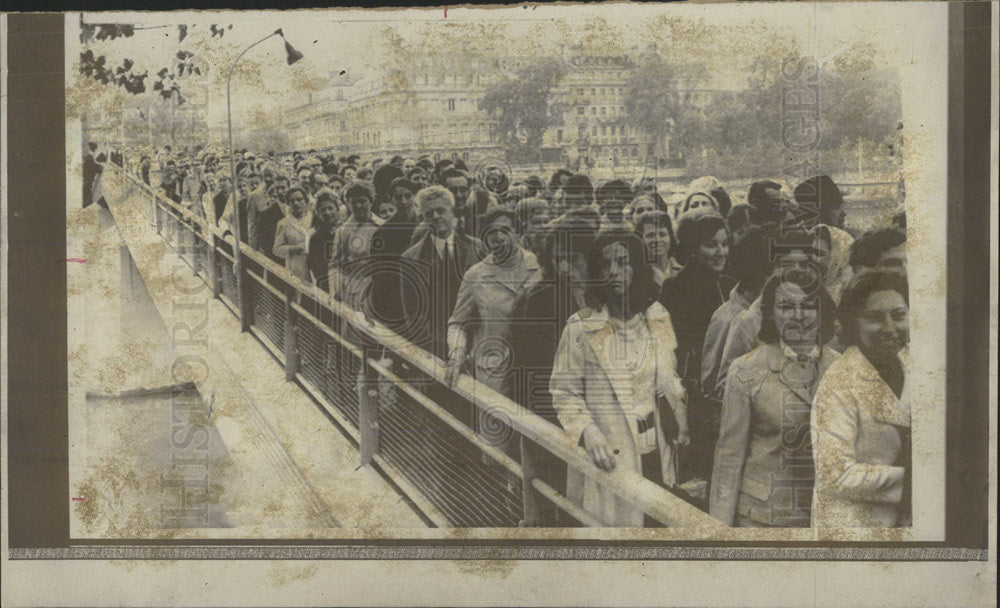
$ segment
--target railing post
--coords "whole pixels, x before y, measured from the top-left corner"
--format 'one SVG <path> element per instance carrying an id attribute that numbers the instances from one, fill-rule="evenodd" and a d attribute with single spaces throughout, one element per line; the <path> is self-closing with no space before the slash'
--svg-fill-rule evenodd
<path id="1" fill-rule="evenodd" d="M 378 416 L 379 403 L 378 380 L 378 374 L 369 363 L 369 357 L 372 353 L 370 349 L 364 348 L 362 352 L 362 364 L 359 376 L 359 424 L 360 444 L 359 448 L 361 464 L 363 466 L 370 463 L 374 454 L 378 452 L 379 435 Z"/>
<path id="2" fill-rule="evenodd" d="M 541 504 L 545 500 L 532 486 L 531 481 L 538 477 L 539 471 L 535 454 L 529 439 L 520 435 L 520 448 L 522 472 L 523 521 L 519 524 L 523 527 L 538 527 L 542 525 Z"/>
<path id="3" fill-rule="evenodd" d="M 192 249 L 192 267 L 193 271 L 196 276 L 201 274 L 201 241 L 199 236 L 200 230 L 200 224 L 195 221 L 193 217 L 190 220 L 190 233 Z"/>
<path id="4" fill-rule="evenodd" d="M 221 279 L 219 271 L 218 260 L 219 257 L 216 252 L 216 234 L 210 229 L 208 236 L 209 249 L 208 253 L 210 266 L 209 279 L 212 290 L 213 298 L 218 299 L 221 293 Z"/>
<path id="5" fill-rule="evenodd" d="M 253 322 L 253 313 L 252 302 L 248 286 L 248 282 L 244 275 L 246 271 L 242 258 L 241 248 L 236 244 L 234 247 L 234 271 L 236 276 L 238 305 L 241 323 L 241 331 L 248 332 Z"/>
<path id="6" fill-rule="evenodd" d="M 154 192 L 150 187 L 145 189 L 150 198 L 151 210 L 151 226 L 156 227 L 159 233 L 159 216 L 155 190 Z"/>
<path id="7" fill-rule="evenodd" d="M 162 212 L 158 198 L 154 191 L 153 198 L 154 206 L 155 222 L 157 234 L 162 236 L 163 226 L 162 216 Z"/>
<path id="8" fill-rule="evenodd" d="M 285 310 L 284 333 L 284 350 L 286 381 L 290 381 L 294 380 L 299 367 L 297 341 L 297 329 L 295 321 L 296 315 L 295 311 L 292 305 L 292 295 L 295 291 L 295 287 L 289 284 L 286 289 L 284 306 Z"/>

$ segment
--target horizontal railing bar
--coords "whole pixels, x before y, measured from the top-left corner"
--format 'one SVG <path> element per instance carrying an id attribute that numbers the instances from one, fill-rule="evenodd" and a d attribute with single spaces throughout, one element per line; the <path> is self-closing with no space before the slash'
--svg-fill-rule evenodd
<path id="1" fill-rule="evenodd" d="M 283 352 L 277 346 L 262 330 L 255 326 L 250 326 L 249 330 L 252 335 L 262 342 L 265 347 L 279 362 L 284 363 Z"/>
<path id="2" fill-rule="evenodd" d="M 360 360 L 363 355 L 361 349 L 344 338 L 332 330 L 301 306 L 293 302 L 291 305 L 296 314 L 303 317 L 315 326 L 326 335 L 336 341 L 348 350 L 353 355 Z"/>
<path id="3" fill-rule="evenodd" d="M 373 358 L 369 358 L 368 362 L 371 367 L 428 410 L 467 440 L 471 442 L 493 459 L 497 461 L 519 478 L 523 478 L 523 470 L 520 464 L 501 450 L 483 441 L 482 437 L 452 415 L 425 395 L 404 381 Z"/>
<path id="4" fill-rule="evenodd" d="M 413 484 L 408 480 L 406 476 L 377 452 L 372 459 L 404 493 L 426 516 L 437 528 L 451 528 L 450 520 Z"/>
<path id="5" fill-rule="evenodd" d="M 230 255 L 220 248 L 216 247 L 215 250 L 217 254 L 219 254 L 226 259 L 231 263 L 235 264 L 235 257 Z"/>
<path id="6" fill-rule="evenodd" d="M 535 478 L 531 480 L 531 486 L 545 498 L 582 524 L 589 527 L 603 527 L 601 522 L 540 479 Z"/>
<path id="7" fill-rule="evenodd" d="M 286 295 L 273 286 L 260 275 L 257 274 L 248 268 L 246 268 L 245 271 L 249 277 L 255 280 L 283 302 Z"/>

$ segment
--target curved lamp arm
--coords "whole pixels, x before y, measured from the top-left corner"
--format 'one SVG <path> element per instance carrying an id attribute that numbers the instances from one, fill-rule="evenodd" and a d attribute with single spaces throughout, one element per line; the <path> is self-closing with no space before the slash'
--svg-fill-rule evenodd
<path id="1" fill-rule="evenodd" d="M 228 72 L 227 79 L 227 114 L 229 149 L 229 155 L 231 174 L 231 181 L 233 189 L 233 198 L 234 204 L 233 213 L 234 223 L 233 230 L 235 237 L 235 241 L 234 245 L 238 250 L 242 236 L 240 229 L 240 217 L 236 194 L 236 186 L 237 182 L 235 174 L 235 163 L 233 143 L 231 101 L 231 80 L 233 72 L 240 59 L 251 49 L 276 35 L 284 37 L 281 29 L 279 29 L 249 46 L 241 52 L 239 56 L 235 59 Z"/>

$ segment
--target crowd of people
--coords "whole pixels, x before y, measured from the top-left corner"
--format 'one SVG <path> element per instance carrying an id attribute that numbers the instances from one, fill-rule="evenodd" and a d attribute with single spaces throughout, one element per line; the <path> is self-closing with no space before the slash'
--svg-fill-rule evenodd
<path id="1" fill-rule="evenodd" d="M 137 171 L 148 184 L 154 171 L 163 194 L 280 264 L 305 285 L 313 285 L 439 358 L 446 367 L 443 385 L 425 389 L 448 410 L 455 379 L 466 373 L 560 428 L 607 475 L 636 472 L 731 526 L 893 527 L 910 525 L 910 435 L 905 214 L 860 233 L 846 230 L 844 195 L 830 176 L 816 174 L 791 188 L 772 178 L 753 182 L 744 200 L 735 200 L 721 181 L 704 176 L 664 198 L 656 181 L 613 179 L 597 183 L 587 175 L 559 169 L 546 181 L 535 175 L 516 180 L 496 166 L 473 172 L 460 160 L 394 157 L 388 160 L 301 152 L 285 155 L 237 153 L 234 185 L 217 155 L 197 150 L 176 157 L 168 150 L 142 158 Z M 533 443 L 528 448 L 540 477 L 607 526 L 656 525 L 641 509 Z M 537 525 L 567 526 L 566 515 L 554 507 L 543 509 Z M 497 446 L 513 454 L 520 447 L 507 435 Z M 489 422 L 480 417 L 467 422 L 479 432 Z"/>

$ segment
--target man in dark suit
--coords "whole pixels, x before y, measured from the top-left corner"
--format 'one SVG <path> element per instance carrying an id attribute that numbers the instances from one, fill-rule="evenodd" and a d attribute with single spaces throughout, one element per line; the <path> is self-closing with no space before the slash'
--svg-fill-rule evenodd
<path id="1" fill-rule="evenodd" d="M 442 186 L 432 186 L 420 191 L 416 198 L 416 206 L 423 221 L 428 227 L 428 231 L 403 253 L 399 260 L 401 304 L 405 321 L 397 330 L 400 335 L 438 358 L 443 369 L 448 356 L 447 336 L 448 320 L 454 308 L 465 272 L 485 256 L 485 248 L 480 240 L 458 232 L 455 227 L 454 198 L 450 191 Z M 445 385 L 427 380 L 402 365 L 399 374 L 411 381 L 423 384 L 425 394 L 471 428 L 476 418 L 475 407 L 468 404 Z M 429 432 L 437 425 L 431 425 L 417 432 Z"/>
<path id="2" fill-rule="evenodd" d="M 417 211 L 414 205 L 414 196 L 419 190 L 419 185 L 404 177 L 397 177 L 388 185 L 383 188 L 385 200 L 391 201 L 396 210 L 395 214 L 388 219 L 376 231 L 372 240 L 370 269 L 372 280 L 370 310 L 376 321 L 396 332 L 407 323 L 402 308 L 402 299 L 400 291 L 400 257 L 410 246 L 412 235 L 418 220 Z M 379 169 L 395 169 L 394 165 L 385 165 Z"/>
<path id="3" fill-rule="evenodd" d="M 420 215 L 429 227 L 427 233 L 401 255 L 400 289 L 406 325 L 401 332 L 403 336 L 441 359 L 447 359 L 447 322 L 456 302 L 459 287 L 466 271 L 483 257 L 484 249 L 481 241 L 455 230 L 454 197 L 449 190 L 441 186 L 433 186 L 418 192 L 417 205 Z"/>

